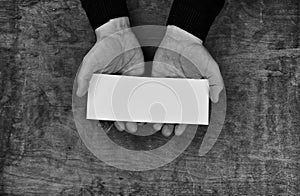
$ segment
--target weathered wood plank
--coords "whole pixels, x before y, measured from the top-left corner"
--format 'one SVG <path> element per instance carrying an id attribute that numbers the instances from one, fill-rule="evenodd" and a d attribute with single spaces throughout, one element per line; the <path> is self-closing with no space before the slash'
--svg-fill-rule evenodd
<path id="1" fill-rule="evenodd" d="M 223 74 L 227 92 L 227 109 L 226 124 L 214 148 L 204 157 L 197 156 L 199 146 L 205 132 L 205 127 L 200 128 L 192 144 L 183 154 L 170 164 L 150 172 L 131 172 L 119 170 L 109 166 L 94 157 L 83 144 L 78 135 L 73 120 L 71 108 L 71 99 L 73 80 L 81 60 L 95 41 L 93 32 L 81 7 L 79 1 L 39 1 L 35 0 L 11 1 L 1 0 L 0 5 L 0 76 L 1 80 L 0 91 L 1 130 L 0 135 L 1 170 L 0 193 L 15 195 L 295 195 L 299 194 L 300 146 L 300 106 L 299 102 L 300 64 L 300 31 L 299 15 L 300 9 L 298 0 L 275 1 L 259 0 L 229 0 L 215 22 L 205 43 L 207 47 L 219 63 Z M 128 5 L 134 25 L 147 24 L 164 24 L 171 5 L 171 0 L 157 1 L 142 1 L 128 0 Z"/>

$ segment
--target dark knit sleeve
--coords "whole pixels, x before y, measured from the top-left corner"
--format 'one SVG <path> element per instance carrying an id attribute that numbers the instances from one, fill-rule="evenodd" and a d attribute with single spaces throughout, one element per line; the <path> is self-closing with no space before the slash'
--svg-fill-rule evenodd
<path id="1" fill-rule="evenodd" d="M 174 25 L 190 33 L 204 41 L 213 22 L 215 18 L 219 13 L 223 7 L 225 0 L 174 0 L 173 4 L 171 8 L 167 23 L 167 25 Z"/>
<path id="2" fill-rule="evenodd" d="M 91 25 L 94 30 L 96 29 L 107 22 L 111 19 L 127 16 L 129 15 L 128 13 L 128 9 L 126 4 L 126 0 L 81 0 L 82 6 L 86 13 Z"/>

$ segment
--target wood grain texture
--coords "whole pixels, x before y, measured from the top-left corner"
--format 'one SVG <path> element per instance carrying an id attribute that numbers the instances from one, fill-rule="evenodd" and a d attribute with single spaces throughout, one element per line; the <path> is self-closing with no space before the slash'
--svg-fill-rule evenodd
<path id="1" fill-rule="evenodd" d="M 0 113 L 0 150 L 1 162 L 0 195 L 167 195 L 300 195 L 300 105 L 299 101 L 300 67 L 300 9 L 298 0 L 271 1 L 267 0 L 229 0 L 213 25 L 205 44 L 220 65 L 227 91 L 227 113 L 225 125 L 217 142 L 211 151 L 204 157 L 197 156 L 199 147 L 205 132 L 205 127 L 200 127 L 194 141 L 185 152 L 173 162 L 161 168 L 147 172 L 131 172 L 119 170 L 109 166 L 94 157 L 82 143 L 74 124 L 71 108 L 71 100 L 73 80 L 82 59 L 95 41 L 94 35 L 79 1 L 0 0 Z M 128 5 L 134 25 L 147 24 L 164 24 L 171 5 L 171 0 L 152 0 L 146 1 L 128 0 Z M 134 140 L 127 137 L 127 146 L 134 146 Z M 114 137 L 121 143 L 123 138 Z"/>

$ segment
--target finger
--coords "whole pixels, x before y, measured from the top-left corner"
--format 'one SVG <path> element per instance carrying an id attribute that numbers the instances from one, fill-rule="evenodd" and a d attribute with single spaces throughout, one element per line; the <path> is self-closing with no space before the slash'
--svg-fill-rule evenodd
<path id="1" fill-rule="evenodd" d="M 97 66 L 97 60 L 94 56 L 93 48 L 84 58 L 79 72 L 77 78 L 78 88 L 76 93 L 78 97 L 82 97 L 88 91 L 89 83 L 91 79 L 93 74 L 97 69 L 96 64 Z M 97 48 L 99 48 L 99 52 L 101 52 L 100 47 Z"/>
<path id="2" fill-rule="evenodd" d="M 166 124 L 163 126 L 162 133 L 163 135 L 167 137 L 168 137 L 172 134 L 174 127 L 174 125 Z"/>
<path id="3" fill-rule="evenodd" d="M 115 127 L 120 131 L 121 131 L 125 130 L 125 126 L 124 122 L 123 122 L 118 121 L 114 122 Z"/>
<path id="4" fill-rule="evenodd" d="M 126 127 L 129 133 L 135 133 L 137 130 L 137 123 L 133 122 L 127 122 L 126 125 Z"/>
<path id="5" fill-rule="evenodd" d="M 80 70 L 78 74 L 77 81 L 78 83 L 77 96 L 81 97 L 82 96 L 87 92 L 89 84 L 89 82 L 93 74 L 97 69 L 97 65 L 101 67 L 102 63 L 99 62 L 101 62 L 101 58 L 98 55 L 103 53 L 103 45 L 101 44 L 95 44 L 93 48 L 89 51 L 83 59 L 81 65 Z M 101 55 L 104 56 L 106 55 Z"/>
<path id="6" fill-rule="evenodd" d="M 138 126 L 142 126 L 146 123 L 144 122 L 138 122 L 137 124 Z"/>
<path id="7" fill-rule="evenodd" d="M 180 125 L 176 125 L 175 128 L 175 134 L 176 136 L 180 136 L 185 130 L 187 127 L 187 125 L 185 124 L 178 124 Z"/>
<path id="8" fill-rule="evenodd" d="M 153 124 L 153 129 L 157 131 L 161 130 L 161 129 L 163 125 L 162 123 L 157 123 Z"/>

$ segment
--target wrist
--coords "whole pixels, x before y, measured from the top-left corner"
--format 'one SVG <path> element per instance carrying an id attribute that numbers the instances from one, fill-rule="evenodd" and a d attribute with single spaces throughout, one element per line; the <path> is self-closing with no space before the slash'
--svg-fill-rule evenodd
<path id="1" fill-rule="evenodd" d="M 192 41 L 193 43 L 197 43 L 201 44 L 204 42 L 201 39 L 182 29 L 174 25 L 168 25 L 167 28 L 166 35 L 171 37 L 179 41 Z"/>
<path id="2" fill-rule="evenodd" d="M 102 40 L 103 38 L 113 34 L 120 31 L 130 28 L 130 22 L 128 17 L 118 17 L 120 18 L 115 18 L 110 20 L 96 29 L 95 28 L 95 32 L 97 39 L 97 41 Z"/>

